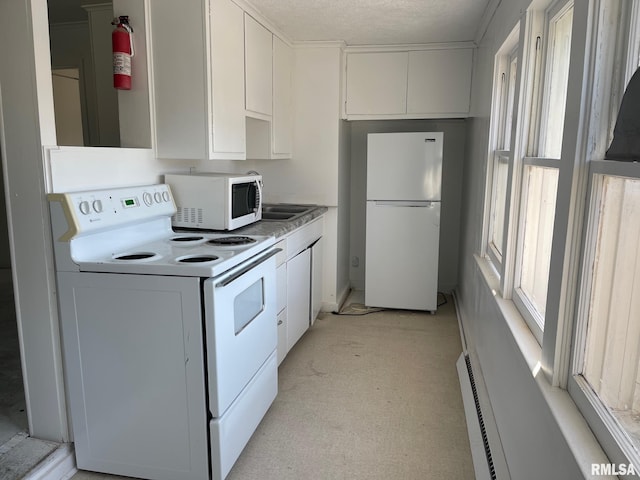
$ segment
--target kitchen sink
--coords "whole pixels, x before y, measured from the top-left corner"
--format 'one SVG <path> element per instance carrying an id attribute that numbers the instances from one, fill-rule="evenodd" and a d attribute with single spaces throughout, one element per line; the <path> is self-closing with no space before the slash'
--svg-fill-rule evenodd
<path id="1" fill-rule="evenodd" d="M 273 221 L 290 221 L 299 217 L 316 208 L 314 205 L 302 205 L 280 204 L 269 204 L 263 205 L 262 212 L 262 220 Z"/>
<path id="2" fill-rule="evenodd" d="M 295 213 L 278 212 L 270 211 L 263 211 L 262 216 L 262 220 L 289 220 L 295 217 L 299 215 Z"/>

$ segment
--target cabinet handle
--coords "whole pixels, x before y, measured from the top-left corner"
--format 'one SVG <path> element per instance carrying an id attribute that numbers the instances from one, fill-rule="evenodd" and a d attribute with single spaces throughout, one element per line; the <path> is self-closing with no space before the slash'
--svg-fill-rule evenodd
<path id="1" fill-rule="evenodd" d="M 279 320 L 277 323 L 278 326 L 283 324 L 283 320 Z"/>

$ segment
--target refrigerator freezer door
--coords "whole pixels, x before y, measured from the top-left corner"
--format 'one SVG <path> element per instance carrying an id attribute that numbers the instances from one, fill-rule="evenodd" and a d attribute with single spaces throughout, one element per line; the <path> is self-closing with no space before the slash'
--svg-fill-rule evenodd
<path id="1" fill-rule="evenodd" d="M 380 202 L 368 201 L 366 223 L 365 302 L 367 306 L 433 311 L 437 309 L 438 264 L 439 242 L 440 202 L 429 202 L 415 203 L 413 207 L 405 202 Z"/>
<path id="2" fill-rule="evenodd" d="M 409 133 L 368 134 L 367 169 L 367 200 L 422 200 L 437 201 L 441 200 L 441 179 L 443 151 L 443 132 L 411 132 Z"/>

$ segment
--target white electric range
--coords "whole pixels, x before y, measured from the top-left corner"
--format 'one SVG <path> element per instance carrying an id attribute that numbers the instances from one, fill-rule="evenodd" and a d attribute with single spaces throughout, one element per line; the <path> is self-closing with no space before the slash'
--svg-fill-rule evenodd
<path id="1" fill-rule="evenodd" d="M 277 394 L 275 275 L 274 237 L 225 234 L 175 233 L 170 226 L 175 207 L 168 185 L 152 185 L 139 187 L 49 195 L 67 392 L 78 468 L 154 480 L 216 480 L 225 478 Z"/>

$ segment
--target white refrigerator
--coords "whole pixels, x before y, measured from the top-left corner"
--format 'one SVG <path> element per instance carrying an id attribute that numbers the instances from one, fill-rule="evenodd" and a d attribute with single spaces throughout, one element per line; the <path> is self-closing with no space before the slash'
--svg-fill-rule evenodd
<path id="1" fill-rule="evenodd" d="M 437 297 L 443 143 L 443 132 L 397 133 L 369 134 L 367 145 L 367 188 L 365 274 L 365 302 L 366 306 L 430 311 L 435 312 L 437 308 Z"/>

